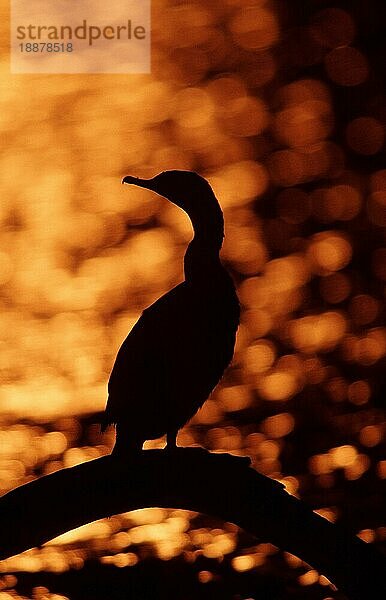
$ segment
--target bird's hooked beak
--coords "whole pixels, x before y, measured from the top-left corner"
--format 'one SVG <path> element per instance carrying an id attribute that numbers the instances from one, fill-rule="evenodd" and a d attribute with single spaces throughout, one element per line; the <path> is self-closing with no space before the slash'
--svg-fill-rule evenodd
<path id="1" fill-rule="evenodd" d="M 153 178 L 149 179 L 143 179 L 132 176 L 125 176 L 122 180 L 122 184 L 128 184 L 135 185 L 137 186 L 155 191 L 153 185 Z"/>

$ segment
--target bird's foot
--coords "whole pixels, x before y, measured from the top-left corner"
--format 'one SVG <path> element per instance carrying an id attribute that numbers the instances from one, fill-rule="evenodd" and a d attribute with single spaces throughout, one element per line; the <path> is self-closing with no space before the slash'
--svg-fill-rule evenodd
<path id="1" fill-rule="evenodd" d="M 173 453 L 177 451 L 178 450 L 177 443 L 177 432 L 168 432 L 166 438 L 166 449 L 168 453 Z"/>
<path id="2" fill-rule="evenodd" d="M 179 447 L 175 444 L 167 444 L 165 448 L 166 452 L 171 455 L 177 453 L 179 449 Z"/>

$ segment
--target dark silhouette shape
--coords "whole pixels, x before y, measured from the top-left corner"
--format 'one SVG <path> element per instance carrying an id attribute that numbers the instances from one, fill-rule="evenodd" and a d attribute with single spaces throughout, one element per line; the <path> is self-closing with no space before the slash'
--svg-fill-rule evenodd
<path id="1" fill-rule="evenodd" d="M 166 198 L 184 210 L 190 217 L 195 233 L 186 252 L 184 262 L 185 280 L 146 309 L 125 340 L 119 350 L 108 384 L 108 400 L 102 423 L 102 431 L 111 423 L 116 424 L 116 442 L 113 453 L 126 454 L 135 449 L 140 450 L 144 441 L 167 434 L 167 448 L 175 448 L 177 432 L 200 408 L 221 378 L 233 355 L 236 333 L 239 322 L 239 305 L 233 282 L 221 263 L 219 255 L 224 235 L 223 215 L 217 200 L 207 181 L 196 173 L 176 170 L 164 172 L 148 180 L 127 176 L 122 183 L 132 184 L 149 189 Z"/>
<path id="2" fill-rule="evenodd" d="M 286 493 L 281 484 L 249 468 L 249 459 L 225 454 L 212 454 L 200 448 L 179 448 L 173 453 L 155 450 L 132 453 L 128 460 L 115 456 L 104 457 L 42 477 L 10 492 L 0 499 L 0 559 L 41 544 L 57 535 L 88 522 L 119 513 L 151 506 L 170 507 L 198 511 L 235 523 L 263 541 L 272 543 L 284 550 L 293 553 L 329 578 L 341 591 L 354 600 L 383 600 L 386 596 L 386 577 L 385 560 L 371 544 L 367 544 L 338 525 L 331 523 L 311 510 L 306 503 Z"/>
<path id="3" fill-rule="evenodd" d="M 212 454 L 197 448 L 176 449 L 172 452 L 154 451 L 139 452 L 141 441 L 167 433 L 169 444 L 174 443 L 177 430 L 193 415 L 215 386 L 232 357 L 239 316 L 239 306 L 232 281 L 220 263 L 219 252 L 223 237 L 222 213 L 212 191 L 205 180 L 192 173 L 174 171 L 162 174 L 150 180 L 125 178 L 125 182 L 144 186 L 166 196 L 187 211 L 196 232 L 185 257 L 185 281 L 146 310 L 120 349 L 109 383 L 109 398 L 103 424 L 117 423 L 117 443 L 112 455 L 46 476 L 15 489 L 0 499 L 0 559 L 43 543 L 53 537 L 90 521 L 122 512 L 151 506 L 176 507 L 206 513 L 237 524 L 256 536 L 298 556 L 328 577 L 353 600 L 382 600 L 386 597 L 385 560 L 373 547 L 316 514 L 303 502 L 285 492 L 282 485 L 249 468 L 249 459 L 223 454 Z M 178 194 L 184 189 L 184 201 Z"/>

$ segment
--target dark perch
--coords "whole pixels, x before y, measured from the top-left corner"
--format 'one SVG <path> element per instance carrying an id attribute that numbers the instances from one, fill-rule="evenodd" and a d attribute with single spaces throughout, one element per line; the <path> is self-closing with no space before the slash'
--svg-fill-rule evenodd
<path id="1" fill-rule="evenodd" d="M 41 544 L 64 532 L 94 520 L 135 509 L 154 506 L 189 509 L 216 516 L 236 524 L 264 541 L 273 543 L 283 550 L 293 553 L 325 575 L 350 598 L 356 600 L 384 599 L 386 595 L 385 561 L 373 547 L 316 514 L 303 502 L 286 493 L 282 485 L 252 470 L 247 459 L 224 454 L 213 454 L 200 449 L 178 449 L 172 452 L 155 450 L 134 453 L 130 460 L 120 460 L 114 456 L 103 457 L 75 467 L 62 470 L 15 489 L 0 499 L 1 559 Z"/>

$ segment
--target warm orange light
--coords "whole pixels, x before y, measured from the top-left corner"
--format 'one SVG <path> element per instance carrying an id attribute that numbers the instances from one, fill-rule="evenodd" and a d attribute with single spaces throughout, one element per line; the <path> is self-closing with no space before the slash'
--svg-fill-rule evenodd
<path id="1" fill-rule="evenodd" d="M 360 380 L 354 382 L 349 386 L 348 391 L 348 397 L 351 402 L 358 405 L 366 404 L 370 398 L 371 390 L 369 385 L 366 381 Z"/>
<path id="2" fill-rule="evenodd" d="M 301 79 L 280 88 L 278 94 L 278 98 L 283 104 L 290 105 L 296 105 L 315 100 L 322 101 L 325 105 L 330 103 L 330 92 L 328 86 L 322 81 L 315 79 Z"/>
<path id="3" fill-rule="evenodd" d="M 330 456 L 327 454 L 319 454 L 311 457 L 308 462 L 310 472 L 315 475 L 326 474 L 330 473 L 332 469 L 332 464 Z"/>
<path id="4" fill-rule="evenodd" d="M 347 127 L 346 134 L 347 142 L 351 149 L 359 154 L 366 155 L 372 155 L 377 153 L 382 149 L 384 142 L 384 128 L 380 121 L 372 117 L 359 117 L 350 122 Z"/>
<path id="5" fill-rule="evenodd" d="M 367 206 L 367 211 L 370 221 L 375 225 L 379 227 L 386 227 L 386 189 L 384 190 L 376 191 L 371 194 L 368 199 Z"/>
<path id="6" fill-rule="evenodd" d="M 318 315 L 300 318 L 291 322 L 289 330 L 292 342 L 297 349 L 308 352 L 323 351 L 333 348 L 342 340 L 346 330 L 346 321 L 344 317 L 341 313 L 331 311 Z"/>
<path id="7" fill-rule="evenodd" d="M 330 450 L 329 453 L 332 463 L 334 467 L 347 467 L 352 465 L 356 461 L 358 453 L 355 447 L 351 445 L 342 445 L 344 446 L 337 447 Z"/>
<path id="8" fill-rule="evenodd" d="M 331 231 L 332 232 L 324 232 L 314 235 L 308 251 L 309 256 L 315 266 L 316 270 L 324 274 L 342 269 L 350 262 L 352 253 L 352 248 L 348 239 L 339 233 Z"/>
<path id="9" fill-rule="evenodd" d="M 377 473 L 380 479 L 386 479 L 386 460 L 382 460 L 378 462 L 377 467 Z"/>
<path id="10" fill-rule="evenodd" d="M 324 197 L 324 218 L 328 221 L 336 221 L 334 220 L 348 221 L 354 218 L 359 212 L 361 208 L 361 196 L 358 189 L 351 185 L 342 184 L 326 189 Z"/>
<path id="11" fill-rule="evenodd" d="M 371 175 L 370 180 L 371 188 L 373 192 L 384 191 L 386 191 L 386 169 L 382 169 L 377 171 L 376 171 Z"/>
<path id="12" fill-rule="evenodd" d="M 268 175 L 265 167 L 257 162 L 249 161 L 241 161 L 226 166 L 209 179 L 218 196 L 222 198 L 222 204 L 223 208 L 231 208 L 247 204 L 245 203 L 264 193 L 268 185 Z"/>
<path id="13" fill-rule="evenodd" d="M 249 571 L 255 567 L 262 565 L 264 562 L 264 556 L 261 554 L 255 554 L 253 555 L 245 555 L 234 557 L 232 560 L 232 566 L 236 571 L 241 572 Z"/>
<path id="14" fill-rule="evenodd" d="M 301 153 L 290 150 L 280 150 L 271 154 L 267 165 L 273 181 L 277 185 L 284 187 L 296 185 L 306 180 L 307 179 L 306 166 L 306 161 L 304 157 Z"/>
<path id="15" fill-rule="evenodd" d="M 312 17 L 310 26 L 311 34 L 318 42 L 324 46 L 331 48 L 336 48 L 349 45 L 353 41 L 355 34 L 355 24 L 351 15 L 346 11 L 342 9 L 333 7 L 322 10 Z"/>
<path id="16" fill-rule="evenodd" d="M 243 7 L 234 18 L 230 25 L 230 29 L 237 44 L 247 49 L 260 50 L 274 45 L 279 40 L 279 27 L 275 14 L 266 8 L 257 6 L 251 6 L 247 7 Z"/>
<path id="17" fill-rule="evenodd" d="M 310 276 L 309 268 L 302 254 L 293 254 L 288 256 L 270 261 L 266 265 L 265 272 L 265 276 L 268 287 L 275 296 L 278 293 L 284 292 L 301 287 L 307 282 Z"/>
<path id="18" fill-rule="evenodd" d="M 248 348 L 246 354 L 246 368 L 253 374 L 261 373 L 268 370 L 272 365 L 275 359 L 276 354 L 274 345 L 270 342 L 266 340 L 261 340 Z"/>
<path id="19" fill-rule="evenodd" d="M 200 571 L 198 574 L 198 578 L 200 582 L 204 584 L 210 582 L 212 579 L 213 581 L 213 575 L 211 572 L 207 571 Z"/>
<path id="20" fill-rule="evenodd" d="M 355 86 L 364 82 L 368 76 L 368 66 L 366 58 L 358 49 L 348 46 L 343 46 L 333 50 L 325 57 L 325 65 L 327 73 L 331 80 L 335 83 L 344 86 Z"/>
<path id="21" fill-rule="evenodd" d="M 269 436 L 273 438 L 280 438 L 289 434 L 293 430 L 295 422 L 294 417 L 289 413 L 279 413 L 279 414 L 269 417 L 263 421 L 262 426 L 263 431 Z"/>
<path id="22" fill-rule="evenodd" d="M 360 430 L 359 440 L 361 444 L 368 447 L 372 447 L 378 445 L 382 440 L 382 432 L 380 427 L 373 425 L 369 425 Z"/>
<path id="23" fill-rule="evenodd" d="M 321 293 L 324 299 L 331 304 L 338 304 L 346 299 L 349 295 L 351 291 L 351 283 L 348 276 L 343 273 L 333 273 L 320 279 L 320 287 Z"/>
<path id="24" fill-rule="evenodd" d="M 218 397 L 219 403 L 224 410 L 231 412 L 241 410 L 247 408 L 252 402 L 252 397 L 251 392 L 248 386 L 244 385 L 238 385 L 240 386 L 223 387 L 218 393 Z"/>
<path id="25" fill-rule="evenodd" d="M 269 123 L 269 114 L 266 104 L 259 98 L 253 98 L 249 97 L 245 98 L 241 97 L 233 101 L 231 105 L 227 106 L 223 112 L 222 119 L 223 124 L 227 132 L 239 137 L 248 137 L 261 134 L 267 127 Z"/>
<path id="26" fill-rule="evenodd" d="M 379 309 L 379 304 L 377 300 L 371 296 L 366 294 L 360 294 L 353 298 L 350 304 L 350 312 L 354 322 L 360 325 L 365 325 L 370 323 L 374 321 L 378 315 Z"/>
<path id="27" fill-rule="evenodd" d="M 332 523 L 336 521 L 338 516 L 338 510 L 334 507 L 330 507 L 326 508 L 323 508 L 315 510 L 314 512 L 318 514 Z"/>
<path id="28" fill-rule="evenodd" d="M 362 529 L 357 535 L 358 537 L 367 543 L 369 543 L 374 542 L 375 538 L 375 534 L 374 530 L 370 529 Z"/>
<path id="29" fill-rule="evenodd" d="M 318 572 L 314 570 L 310 570 L 305 573 L 298 578 L 299 583 L 304 586 L 311 585 L 317 582 L 319 578 L 319 576 Z"/>
<path id="30" fill-rule="evenodd" d="M 286 400 L 294 394 L 297 390 L 298 384 L 294 375 L 288 372 L 282 371 L 278 371 L 266 375 L 258 382 L 258 390 L 262 397 L 267 400 L 278 401 Z"/>
<path id="31" fill-rule="evenodd" d="M 303 23 L 292 22 L 295 13 L 267 0 L 227 0 L 222 3 L 160 1 L 154 3 L 152 73 L 126 76 L 13 76 L 6 61 L 1 62 L 0 123 L 6 144 L 1 158 L 0 253 L 0 334 L 1 406 L 0 427 L 0 494 L 37 477 L 108 454 L 114 442 L 114 428 L 100 436 L 98 424 L 88 422 L 105 405 L 107 379 L 119 346 L 146 306 L 183 279 L 183 253 L 193 234 L 187 214 L 150 191 L 120 184 L 122 174 L 150 177 L 169 168 L 196 170 L 209 179 L 225 213 L 225 236 L 222 258 L 237 285 L 242 308 L 234 362 L 215 392 L 179 434 L 178 445 L 251 456 L 253 468 L 283 483 L 289 493 L 333 497 L 341 478 L 365 489 L 367 475 L 386 479 L 386 463 L 377 456 L 385 432 L 377 410 L 378 382 L 386 352 L 386 331 L 381 325 L 386 277 L 386 249 L 382 238 L 386 220 L 386 169 L 380 167 L 386 130 L 374 52 L 367 52 L 361 24 L 349 7 L 316 7 Z M 264 563 L 268 545 L 241 552 L 237 533 L 196 525 L 197 514 L 158 508 L 122 514 L 69 532 L 47 545 L 0 563 L 0 571 L 59 572 L 81 568 L 91 558 L 116 568 L 132 567 L 148 553 L 165 561 L 181 555 L 193 563 L 201 553 L 208 559 L 229 562 L 240 575 Z M 334 441 L 325 433 L 307 448 L 303 469 L 291 475 L 291 446 L 309 418 L 319 419 L 319 402 L 334 418 Z M 330 582 L 307 568 L 300 582 L 327 586 Z M 345 508 L 328 506 L 318 512 L 333 522 Z M 212 572 L 198 569 L 198 581 L 215 585 L 218 577 Z M 145 450 L 165 448 L 165 436 L 144 442 Z M 382 528 L 360 533 L 368 542 L 386 536 Z M 39 600 L 53 594 L 38 585 L 32 593 Z M 15 587 L 18 581 L 1 576 L 0 585 Z M 301 568 L 300 558 L 286 556 L 289 566 Z M 19 599 L 16 590 L 3 588 L 0 594 Z"/>
<path id="32" fill-rule="evenodd" d="M 351 464 L 346 466 L 344 470 L 346 479 L 351 480 L 356 480 L 360 478 L 370 467 L 370 460 L 368 456 L 364 454 L 358 454 L 355 461 Z"/>
<path id="33" fill-rule="evenodd" d="M 294 147 L 300 147 L 315 143 L 327 137 L 332 125 L 331 121 L 329 104 L 323 102 L 319 100 L 308 100 L 301 104 L 293 105 L 284 109 L 276 115 L 274 128 L 277 139 L 283 144 Z"/>

